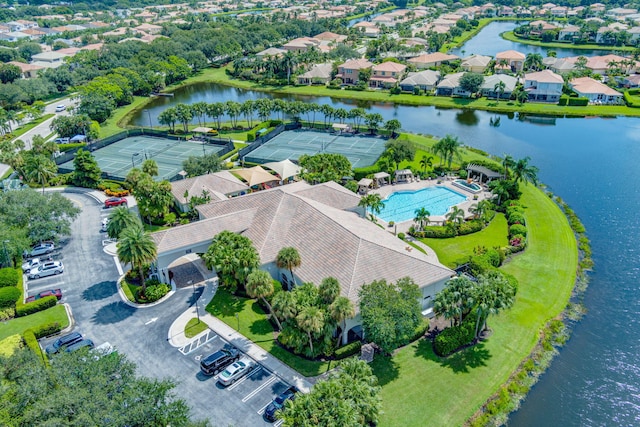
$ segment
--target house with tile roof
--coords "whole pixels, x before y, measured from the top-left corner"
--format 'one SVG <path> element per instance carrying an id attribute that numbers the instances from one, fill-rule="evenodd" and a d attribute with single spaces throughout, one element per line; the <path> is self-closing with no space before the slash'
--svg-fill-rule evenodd
<path id="1" fill-rule="evenodd" d="M 324 63 L 322 64 L 314 64 L 309 71 L 302 74 L 297 77 L 298 84 L 304 85 L 319 84 L 324 84 L 328 83 L 331 79 L 331 75 L 333 70 L 333 63 Z"/>
<path id="2" fill-rule="evenodd" d="M 590 77 L 582 77 L 580 78 L 575 78 L 569 82 L 570 87 L 581 97 L 588 98 L 590 103 L 595 104 L 618 105 L 623 104 L 623 94 L 596 80 Z"/>
<path id="3" fill-rule="evenodd" d="M 511 96 L 518 82 L 516 77 L 504 74 L 496 74 L 484 77 L 484 81 L 480 88 L 482 95 L 488 98 L 493 98 L 497 99 L 499 95 L 501 99 L 510 99 Z M 497 86 L 500 82 L 504 83 L 504 88 L 501 94 L 496 90 Z"/>
<path id="4" fill-rule="evenodd" d="M 353 60 L 349 60 L 342 64 L 338 66 L 338 73 L 336 77 L 341 79 L 344 84 L 355 84 L 359 79 L 359 71 L 363 69 L 370 69 L 374 65 L 366 59 L 355 59 Z"/>
<path id="5" fill-rule="evenodd" d="M 504 65 L 505 65 L 508 71 L 515 73 L 522 71 L 524 62 L 526 58 L 526 55 L 520 52 L 513 50 L 506 50 L 508 51 L 498 52 L 495 56 L 497 69 Z"/>
<path id="6" fill-rule="evenodd" d="M 380 35 L 381 31 L 375 24 L 365 21 L 361 21 L 363 22 L 356 23 L 353 27 L 358 29 L 364 36 L 369 37 L 375 38 Z"/>
<path id="7" fill-rule="evenodd" d="M 383 63 L 372 66 L 372 75 L 369 81 L 369 86 L 376 88 L 389 88 L 395 86 L 403 77 L 407 67 L 403 64 L 392 62 L 383 62 Z"/>
<path id="8" fill-rule="evenodd" d="M 456 96 L 469 97 L 471 93 L 463 89 L 460 85 L 460 80 L 465 73 L 463 72 L 448 74 L 437 84 L 436 89 L 436 96 Z"/>
<path id="9" fill-rule="evenodd" d="M 249 191 L 249 187 L 243 182 L 227 170 L 175 181 L 171 183 L 171 191 L 176 205 L 181 212 L 186 212 L 190 210 L 189 201 L 190 197 L 202 197 L 204 191 L 212 200 L 223 200 L 243 194 Z"/>
<path id="10" fill-rule="evenodd" d="M 544 102 L 550 102 L 555 103 L 559 101 L 564 83 L 563 77 L 550 70 L 543 70 L 541 71 L 525 74 L 524 79 L 524 88 L 528 95 L 528 99 L 531 101 Z"/>
<path id="11" fill-rule="evenodd" d="M 432 70 L 425 70 L 418 72 L 414 72 L 408 73 L 407 77 L 398 84 L 403 91 L 413 92 L 417 88 L 426 92 L 431 92 L 436 86 L 440 78 L 440 72 Z"/>
<path id="12" fill-rule="evenodd" d="M 383 279 L 393 282 L 409 275 L 421 289 L 420 303 L 423 310 L 431 309 L 436 294 L 455 273 L 439 263 L 436 256 L 414 250 L 403 241 L 364 218 L 358 206 L 360 198 L 337 183 L 329 182 L 313 186 L 302 181 L 295 183 L 225 200 L 219 200 L 197 207 L 201 221 L 156 232 L 151 235 L 158 248 L 157 269 L 165 273 L 172 262 L 187 254 L 205 252 L 214 236 L 225 230 L 241 234 L 251 240 L 259 255 L 262 268 L 284 284 L 289 283 L 290 273 L 277 267 L 275 261 L 278 252 L 284 247 L 295 247 L 301 255 L 302 263 L 295 271 L 296 283 L 309 282 L 319 284 L 325 277 L 335 277 L 340 284 L 340 294 L 350 299 L 358 308 L 358 292 L 364 284 Z M 361 325 L 361 318 L 357 315 L 347 321 L 346 332 Z"/>
<path id="13" fill-rule="evenodd" d="M 15 61 L 11 61 L 7 63 L 13 65 L 14 65 L 20 68 L 21 72 L 21 77 L 26 79 L 30 78 L 34 78 L 38 76 L 38 71 L 43 70 L 44 67 L 32 64 L 28 64 L 20 62 Z"/>
<path id="14" fill-rule="evenodd" d="M 458 56 L 439 52 L 425 54 L 409 59 L 407 62 L 416 66 L 416 68 L 423 69 L 425 68 L 436 67 L 448 62 L 461 59 Z"/>
<path id="15" fill-rule="evenodd" d="M 470 72 L 479 73 L 483 73 L 487 68 L 492 59 L 494 59 L 489 56 L 480 55 L 474 54 L 469 57 L 462 60 L 461 64 L 461 68 L 466 71 Z"/>

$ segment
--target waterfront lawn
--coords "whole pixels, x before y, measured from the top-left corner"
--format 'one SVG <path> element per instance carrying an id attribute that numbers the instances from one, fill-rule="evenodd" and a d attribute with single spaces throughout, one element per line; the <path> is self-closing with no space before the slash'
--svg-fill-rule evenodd
<path id="1" fill-rule="evenodd" d="M 504 247 L 508 245 L 508 228 L 506 219 L 503 213 L 498 213 L 486 228 L 478 232 L 467 235 L 443 239 L 428 238 L 420 239 L 425 244 L 433 249 L 441 263 L 451 268 L 455 268 L 457 264 L 466 261 L 469 256 L 473 255 L 473 249 L 479 246 L 483 246 L 489 249 L 496 247 Z"/>
<path id="2" fill-rule="evenodd" d="M 628 46 L 610 46 L 599 44 L 578 44 L 558 42 L 546 42 L 519 37 L 512 31 L 508 31 L 501 34 L 500 35 L 503 39 L 514 42 L 519 43 L 543 47 L 549 50 L 552 50 L 556 48 L 581 50 L 579 49 L 590 50 L 596 50 L 609 51 L 613 50 L 621 52 L 633 52 L 636 47 Z"/>
<path id="3" fill-rule="evenodd" d="M 134 112 L 143 107 L 150 98 L 150 97 L 135 96 L 131 104 L 117 108 L 105 122 L 101 124 L 100 131 L 100 138 L 104 138 L 111 135 L 124 131 L 127 124 L 128 117 Z"/>
<path id="4" fill-rule="evenodd" d="M 331 369 L 331 362 L 313 361 L 297 356 L 283 348 L 276 342 L 272 325 L 267 319 L 265 313 L 255 300 L 236 296 L 222 288 L 218 288 L 214 297 L 206 308 L 207 312 L 215 316 L 234 329 L 238 331 L 238 324 L 240 333 L 284 363 L 305 376 L 317 376 Z"/>
<path id="5" fill-rule="evenodd" d="M 485 342 L 445 359 L 434 356 L 430 342 L 423 339 L 399 350 L 392 358 L 377 356 L 372 365 L 382 387 L 381 394 L 384 409 L 379 424 L 387 426 L 424 426 L 427 419 L 432 426 L 463 425 L 499 388 L 536 345 L 539 333 L 545 323 L 559 314 L 568 301 L 576 279 L 577 249 L 574 235 L 563 213 L 543 192 L 530 185 L 523 187 L 522 203 L 527 206 L 528 249 L 501 268 L 514 275 L 520 283 L 516 302 L 512 309 L 497 316 L 490 317 L 488 323 L 493 333 Z"/>
<path id="6" fill-rule="evenodd" d="M 64 330 L 69 324 L 69 320 L 64 306 L 60 304 L 50 308 L 27 316 L 19 317 L 0 323 L 0 340 L 15 334 L 22 334 L 26 330 L 44 324 L 58 322 Z"/>

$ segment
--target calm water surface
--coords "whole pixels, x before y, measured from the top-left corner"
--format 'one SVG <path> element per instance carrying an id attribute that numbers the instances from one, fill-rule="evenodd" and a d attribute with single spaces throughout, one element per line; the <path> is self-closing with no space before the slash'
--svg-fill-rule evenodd
<path id="1" fill-rule="evenodd" d="M 496 115 L 484 112 L 377 104 L 371 105 L 354 102 L 343 102 L 325 97 L 318 98 L 300 97 L 305 100 L 346 108 L 362 106 L 379 113 L 386 119 L 398 118 L 406 131 L 442 136 L 449 134 L 457 136 L 465 143 L 496 155 L 510 154 L 516 158 L 531 156 L 533 164 L 540 168 L 539 178 L 572 206 L 587 227 L 596 265 L 585 298 L 588 314 L 575 328 L 571 339 L 533 390 L 518 412 L 511 417 L 510 426 L 567 426 L 640 425 L 640 300 L 639 296 L 640 272 L 639 252 L 640 232 L 640 120 L 631 118 L 601 119 L 560 118 L 545 125 L 503 115 L 499 127 L 490 126 L 489 121 Z M 159 98 L 148 107 L 152 120 L 171 103 L 180 102 L 242 100 L 269 95 L 202 83 L 177 92 L 175 98 Z M 141 112 L 134 120 L 137 125 L 148 125 L 148 115 Z"/>

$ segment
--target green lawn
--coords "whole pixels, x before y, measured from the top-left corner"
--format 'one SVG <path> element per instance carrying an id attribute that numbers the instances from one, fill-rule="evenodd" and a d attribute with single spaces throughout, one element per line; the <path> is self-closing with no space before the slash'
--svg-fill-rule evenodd
<path id="1" fill-rule="evenodd" d="M 197 318 L 190 319 L 185 327 L 185 334 L 186 338 L 191 338 L 197 335 L 202 332 L 208 328 L 207 324 L 201 321 Z"/>
<path id="2" fill-rule="evenodd" d="M 219 288 L 213 299 L 207 306 L 206 310 L 233 328 L 237 330 L 239 324 L 239 332 L 243 335 L 304 376 L 317 376 L 331 369 L 331 362 L 311 361 L 293 354 L 279 346 L 275 341 L 274 330 L 270 323 L 266 318 L 265 313 L 255 300 L 237 297 L 226 290 Z"/>
<path id="3" fill-rule="evenodd" d="M 26 316 L 13 319 L 0 323 L 0 340 L 15 334 L 21 334 L 27 329 L 44 324 L 56 322 L 60 323 L 63 329 L 69 325 L 69 320 L 65 309 L 63 305 L 59 304 L 55 306 L 43 311 Z"/>
<path id="4" fill-rule="evenodd" d="M 488 341 L 446 359 L 436 357 L 428 340 L 421 340 L 402 349 L 392 358 L 377 357 L 372 365 L 382 387 L 383 413 L 380 426 L 424 426 L 427 419 L 431 426 L 462 426 L 508 378 L 533 349 L 538 339 L 538 333 L 548 320 L 558 315 L 567 303 L 576 278 L 577 252 L 575 237 L 563 213 L 543 192 L 530 186 L 523 186 L 523 203 L 527 206 L 526 217 L 528 228 L 528 249 L 503 267 L 505 271 L 517 277 L 520 284 L 516 303 L 511 310 L 489 320 L 489 325 L 494 331 Z"/>
<path id="5" fill-rule="evenodd" d="M 497 214 L 490 224 L 486 228 L 479 232 L 468 235 L 445 239 L 425 238 L 420 240 L 433 249 L 436 253 L 440 262 L 449 267 L 453 268 L 457 265 L 456 261 L 463 259 L 473 254 L 473 248 L 479 246 L 483 246 L 489 249 L 496 246 L 500 247 L 504 247 L 508 245 L 507 233 L 508 233 L 506 217 L 502 214 Z"/>
<path id="6" fill-rule="evenodd" d="M 136 96 L 131 104 L 118 108 L 112 113 L 111 117 L 101 124 L 100 133 L 100 139 L 123 131 L 126 124 L 127 118 L 128 115 L 141 108 L 152 98 L 148 97 L 144 97 Z"/>

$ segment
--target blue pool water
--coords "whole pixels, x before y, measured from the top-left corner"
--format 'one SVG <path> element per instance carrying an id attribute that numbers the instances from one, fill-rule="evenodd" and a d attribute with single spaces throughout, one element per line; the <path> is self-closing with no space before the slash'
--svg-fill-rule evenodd
<path id="1" fill-rule="evenodd" d="M 438 187 L 436 186 L 414 191 L 402 191 L 392 193 L 389 197 L 384 200 L 384 207 L 377 216 L 386 222 L 393 221 L 396 223 L 411 220 L 415 217 L 415 211 L 420 208 L 424 207 L 433 216 L 439 215 L 440 216 L 444 215 L 448 212 L 449 208 L 466 200 L 466 196 L 444 187 Z"/>

